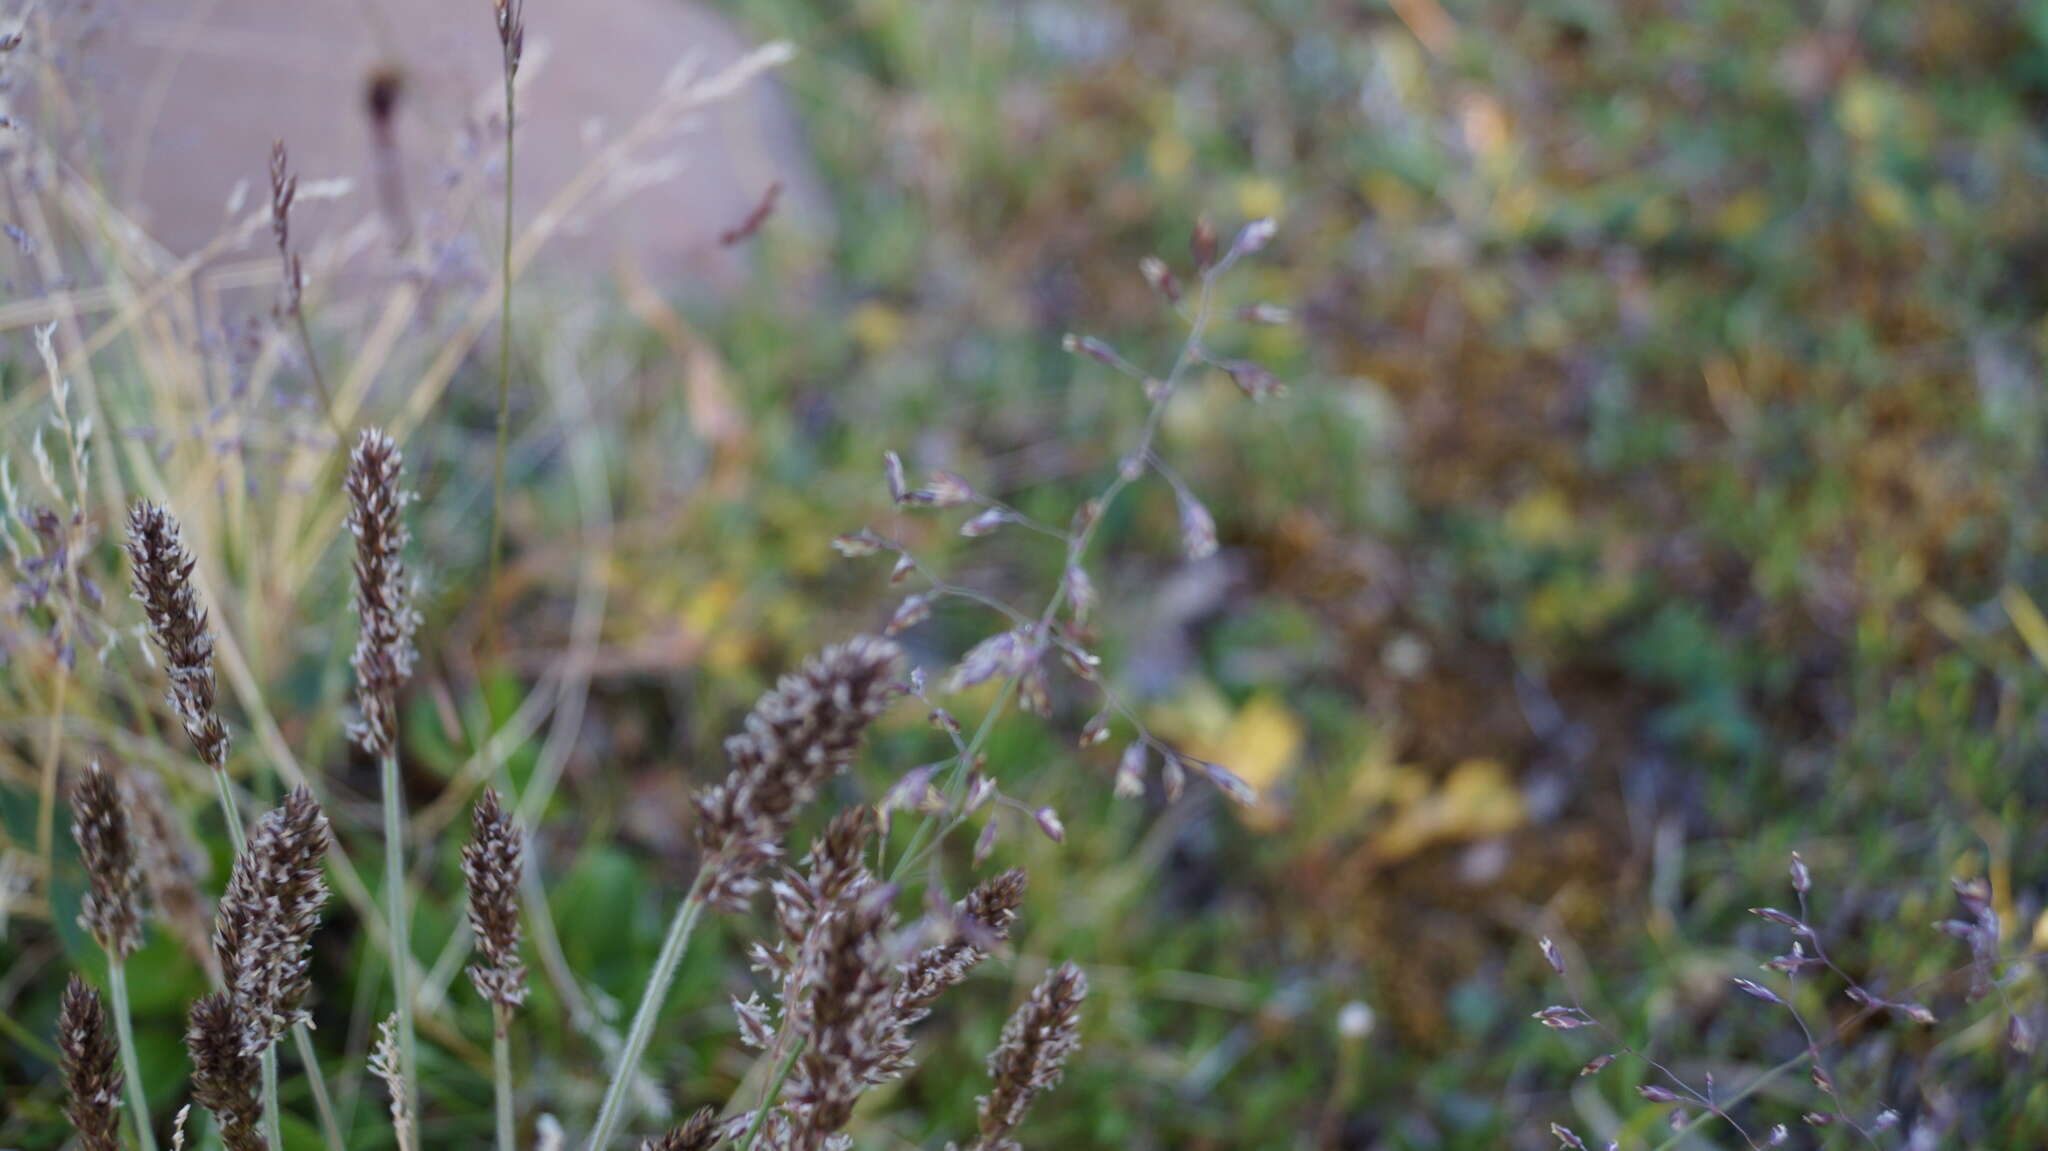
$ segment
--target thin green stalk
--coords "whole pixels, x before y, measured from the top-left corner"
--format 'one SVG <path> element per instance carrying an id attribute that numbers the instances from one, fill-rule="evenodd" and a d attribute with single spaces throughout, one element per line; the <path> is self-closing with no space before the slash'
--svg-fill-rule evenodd
<path id="1" fill-rule="evenodd" d="M 319 365 L 308 320 L 302 302 L 293 307 L 294 317 L 309 375 L 321 400 L 324 415 L 338 442 L 346 447 L 346 434 L 338 418 L 334 401 Z"/>
<path id="2" fill-rule="evenodd" d="M 805 1040 L 799 1038 L 777 1068 L 774 1077 L 764 1092 L 756 1107 L 755 1114 L 740 1144 L 741 1151 L 750 1151 L 797 1059 L 805 1047 Z"/>
<path id="3" fill-rule="evenodd" d="M 497 1138 L 498 1151 L 515 1151 L 513 1096 L 509 1035 L 511 1020 L 511 1009 L 502 1003 L 493 1003 L 494 1023 L 493 1056 Z"/>
<path id="4" fill-rule="evenodd" d="M 272 1044 L 264 1050 L 260 1057 L 262 1080 L 264 1123 L 271 1151 L 282 1151 L 283 1146 L 281 1122 L 281 1111 L 278 1099 L 278 1078 L 276 1046 Z"/>
<path id="5" fill-rule="evenodd" d="M 397 755 L 388 753 L 381 757 L 381 788 L 383 795 L 387 928 L 402 1059 L 404 1064 L 404 1087 L 408 1112 L 416 1116 L 420 1114 L 417 1081 L 417 1048 L 411 980 L 411 958 L 404 858 L 405 824 Z"/>
<path id="6" fill-rule="evenodd" d="M 716 862 L 706 859 L 675 914 L 639 1004 L 585 1151 L 605 1151 L 622 1118 L 625 1102 L 689 939 L 703 911 L 702 890 Z"/>
<path id="7" fill-rule="evenodd" d="M 156 1143 L 143 1084 L 133 1034 L 124 964 L 122 960 L 110 954 L 108 966 L 109 986 L 120 1054 L 133 1118 L 141 1151 L 156 1151 Z"/>
<path id="8" fill-rule="evenodd" d="M 509 64 L 504 70 L 505 128 L 504 211 L 501 251 L 501 308 L 499 342 L 498 400 L 493 475 L 493 506 L 485 596 L 495 595 L 498 585 L 506 487 L 505 478 L 509 431 L 509 401 L 512 327 L 511 304 L 513 261 L 513 214 L 516 104 L 514 70 Z"/>
<path id="9" fill-rule="evenodd" d="M 53 874 L 55 814 L 58 802 L 58 777 L 63 739 L 63 724 L 70 673 L 69 665 L 60 657 L 57 662 L 56 681 L 41 774 L 37 831 L 37 854 L 42 862 L 44 875 Z M 64 623 L 60 647 L 69 644 L 69 626 Z"/>
<path id="10" fill-rule="evenodd" d="M 304 1023 L 294 1024 L 293 1031 L 305 1077 L 310 1086 L 327 1151 L 346 1151 L 335 1110 L 327 1089 L 312 1042 L 309 1028 Z"/>
<path id="11" fill-rule="evenodd" d="M 215 769 L 210 771 L 216 786 L 216 795 L 225 819 L 234 853 L 238 858 L 246 849 L 246 833 L 225 772 Z"/>

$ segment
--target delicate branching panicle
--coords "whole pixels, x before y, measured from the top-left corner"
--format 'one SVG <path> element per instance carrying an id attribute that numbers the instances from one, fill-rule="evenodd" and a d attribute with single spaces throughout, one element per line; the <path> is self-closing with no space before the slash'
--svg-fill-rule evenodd
<path id="1" fill-rule="evenodd" d="M 134 596 L 143 604 L 151 637 L 165 658 L 170 684 L 169 702 L 185 727 L 202 762 L 216 769 L 224 767 L 231 738 L 218 713 L 213 658 L 214 649 L 206 611 L 199 603 L 191 579 L 195 561 L 181 541 L 179 522 L 163 507 L 143 501 L 131 508 L 126 549 L 131 559 Z"/>
<path id="2" fill-rule="evenodd" d="M 394 1013 L 379 1023 L 379 1037 L 368 1062 L 372 1074 L 385 1083 L 390 1101 L 389 1109 L 396 1141 L 400 1151 L 412 1151 L 416 1146 L 413 1118 L 408 1105 L 404 1069 L 398 1036 L 397 1017 Z"/>
<path id="3" fill-rule="evenodd" d="M 367 752 L 381 756 L 395 753 L 397 738 L 397 694 L 413 672 L 413 636 L 419 619 L 412 608 L 402 552 L 410 536 L 401 516 L 409 497 L 400 486 L 403 457 L 394 439 L 379 430 L 366 428 L 352 454 L 344 484 L 352 507 L 347 522 L 355 541 L 355 606 L 361 633 L 351 662 L 357 679 L 360 720 L 351 726 L 350 734 Z"/>
<path id="4" fill-rule="evenodd" d="M 642 1142 L 641 1151 L 708 1151 L 726 1136 L 725 1125 L 720 1122 L 715 1108 L 706 1107 L 697 1111 L 685 1123 L 672 1128 L 660 1137 L 647 1139 Z"/>
<path id="5" fill-rule="evenodd" d="M 980 1098 L 980 1137 L 976 1146 L 988 1151 L 1015 1146 L 1006 1135 L 1020 1123 L 1035 1097 L 1058 1083 L 1065 1063 L 1079 1045 L 1079 1010 L 1088 988 L 1084 973 L 1070 962 L 1051 971 L 1006 1023 L 998 1046 L 988 1059 L 988 1070 L 994 1082 L 992 1092 Z"/>
<path id="6" fill-rule="evenodd" d="M 194 1098 L 215 1116 L 226 1151 L 265 1151 L 266 1144 L 260 1129 L 262 1117 L 260 1064 L 256 1056 L 245 1052 L 238 1014 L 226 991 L 207 995 L 195 1002 L 190 1011 L 187 1044 L 193 1067 L 191 1083 Z"/>
<path id="7" fill-rule="evenodd" d="M 778 858 L 795 813 L 827 781 L 848 766 L 868 724 L 885 709 L 896 689 L 897 646 L 886 641 L 865 637 L 824 650 L 762 697 L 746 720 L 744 730 L 727 741 L 726 750 L 733 768 L 724 782 L 695 797 L 698 843 L 708 856 L 704 898 L 714 906 L 741 910 L 759 886 L 758 871 Z"/>
<path id="8" fill-rule="evenodd" d="M 519 954 L 520 935 L 518 887 L 522 863 L 523 837 L 494 790 L 486 789 L 473 810 L 473 839 L 463 850 L 463 869 L 468 891 L 470 925 L 484 961 L 473 965 L 467 971 L 480 996 L 507 1009 L 523 1002 L 527 992 L 524 966 Z"/>
<path id="9" fill-rule="evenodd" d="M 217 912 L 215 947 L 240 1031 L 240 1050 L 251 1058 L 263 1052 L 295 1022 L 307 1017 L 301 1004 L 310 986 L 309 943 L 328 893 L 321 866 L 329 841 L 328 820 L 311 793 L 302 787 L 294 790 L 280 807 L 263 815 L 237 861 Z"/>
<path id="10" fill-rule="evenodd" d="M 114 962 L 122 961 L 138 947 L 141 936 L 143 881 L 136 844 L 120 787 L 98 762 L 92 762 L 74 786 L 71 797 L 74 816 L 73 830 L 87 874 L 89 888 L 83 900 L 79 920 Z"/>
<path id="11" fill-rule="evenodd" d="M 98 994 L 76 975 L 72 975 L 63 994 L 58 1021 L 58 1040 L 67 1095 L 65 1111 L 79 1137 L 78 1146 L 84 1151 L 120 1151 L 119 1108 L 123 1079 L 117 1060 L 117 1042 Z"/>

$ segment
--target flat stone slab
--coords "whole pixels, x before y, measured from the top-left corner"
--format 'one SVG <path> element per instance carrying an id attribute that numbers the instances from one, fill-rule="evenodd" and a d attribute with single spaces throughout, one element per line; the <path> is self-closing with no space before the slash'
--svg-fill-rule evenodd
<path id="1" fill-rule="evenodd" d="M 267 201 L 267 165 L 273 140 L 284 139 L 303 190 L 294 218 L 294 241 L 306 252 L 344 230 L 381 225 L 441 246 L 466 238 L 478 266 L 494 261 L 502 192 L 500 52 L 490 0 L 151 0 L 71 22 L 63 56 L 67 83 L 83 91 L 88 130 L 59 137 L 67 161 L 95 165 L 115 201 L 176 256 L 195 251 Z M 744 280 L 745 258 L 719 238 L 747 220 L 777 184 L 776 226 L 829 227 L 829 209 L 792 113 L 771 72 L 656 135 L 625 164 L 611 163 L 582 210 L 569 217 L 528 274 L 541 277 L 600 274 L 629 257 L 659 286 L 728 290 Z M 757 47 L 721 16 L 684 0 L 534 0 L 527 8 L 526 62 L 521 72 L 515 175 L 516 216 L 523 225 L 656 104 L 679 65 L 709 76 Z M 369 80 L 381 71 L 397 75 L 401 89 L 391 132 L 397 163 L 381 162 L 368 110 Z M 343 178 L 347 193 L 325 199 L 314 190 Z"/>

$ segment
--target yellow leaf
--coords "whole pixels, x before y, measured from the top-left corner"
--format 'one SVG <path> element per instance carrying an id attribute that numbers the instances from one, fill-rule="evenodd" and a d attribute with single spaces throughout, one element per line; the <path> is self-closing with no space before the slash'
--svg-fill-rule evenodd
<path id="1" fill-rule="evenodd" d="M 1248 824 L 1257 830 L 1270 830 L 1280 825 L 1286 810 L 1265 793 L 1293 770 L 1305 736 L 1303 723 L 1276 694 L 1260 694 L 1235 711 L 1215 687 L 1205 682 L 1192 685 L 1172 700 L 1152 710 L 1147 724 L 1168 742 L 1192 756 L 1222 765 L 1247 783 L 1260 798 L 1244 815 Z"/>
<path id="2" fill-rule="evenodd" d="M 1368 757 L 1358 768 L 1352 782 L 1349 797 L 1358 804 L 1366 807 L 1411 805 L 1428 796 L 1432 781 L 1425 772 L 1415 766 L 1392 763 L 1377 757 Z"/>
<path id="3" fill-rule="evenodd" d="M 1178 134 L 1169 132 L 1154 137 L 1148 149 L 1148 163 L 1154 173 L 1164 180 L 1176 181 L 1185 174 L 1192 161 L 1193 155 L 1192 149 L 1185 138 Z"/>
<path id="4" fill-rule="evenodd" d="M 867 302 L 857 308 L 849 318 L 849 329 L 856 342 L 869 354 L 885 352 L 896 345 L 903 335 L 904 321 L 900 313 L 888 305 L 876 302 Z"/>
<path id="5" fill-rule="evenodd" d="M 1304 735 L 1302 722 L 1275 695 L 1263 694 L 1250 699 L 1237 713 L 1208 758 L 1228 768 L 1262 794 L 1285 777 L 1294 766 Z"/>
<path id="6" fill-rule="evenodd" d="M 1279 218 L 1285 206 L 1285 196 L 1279 184 L 1271 179 L 1260 177 L 1249 177 L 1239 181 L 1236 191 L 1239 213 L 1247 219 Z"/>
<path id="7" fill-rule="evenodd" d="M 2001 604 L 2034 658 L 2044 669 L 2048 669 L 2048 620 L 2024 591 L 2013 585 L 2007 585 L 2000 593 Z"/>
<path id="8" fill-rule="evenodd" d="M 1504 526 L 1510 538 L 1526 546 L 1556 546 L 1568 542 L 1572 533 L 1572 513 L 1564 495 L 1555 488 L 1546 487 L 1530 493 L 1517 501 L 1506 513 Z"/>
<path id="9" fill-rule="evenodd" d="M 1521 793 L 1498 760 L 1476 759 L 1459 763 L 1436 791 L 1402 810 L 1373 840 L 1373 854 L 1383 862 L 1399 862 L 1437 844 L 1471 841 L 1505 833 L 1521 826 L 1527 817 Z"/>

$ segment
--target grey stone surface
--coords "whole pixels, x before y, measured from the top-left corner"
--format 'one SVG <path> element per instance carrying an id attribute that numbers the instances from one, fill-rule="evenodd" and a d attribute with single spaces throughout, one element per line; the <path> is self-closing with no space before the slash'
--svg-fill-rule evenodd
<path id="1" fill-rule="evenodd" d="M 303 184 L 347 177 L 353 190 L 337 200 L 306 197 L 295 217 L 295 237 L 308 248 L 343 230 L 383 216 L 365 96 L 374 69 L 395 67 L 404 80 L 395 131 L 408 225 L 428 237 L 473 236 L 479 255 L 493 252 L 498 215 L 499 52 L 489 0 L 132 0 L 75 25 L 64 69 L 89 95 L 89 129 L 64 144 L 73 161 L 97 163 L 116 199 L 174 254 L 192 251 L 222 231 L 236 202 L 244 213 L 264 204 L 270 142 L 283 137 Z M 539 277 L 601 273 L 629 254 L 658 285 L 730 288 L 744 275 L 744 256 L 720 247 L 717 236 L 748 216 L 773 181 L 784 184 L 776 226 L 827 229 L 830 215 L 787 100 L 772 77 L 699 114 L 607 184 L 596 206 L 576 216 L 535 267 Z M 682 0 L 532 0 L 527 10 L 527 63 L 522 75 L 516 177 L 517 216 L 531 215 L 649 106 L 679 62 L 709 74 L 755 47 L 723 17 Z"/>

